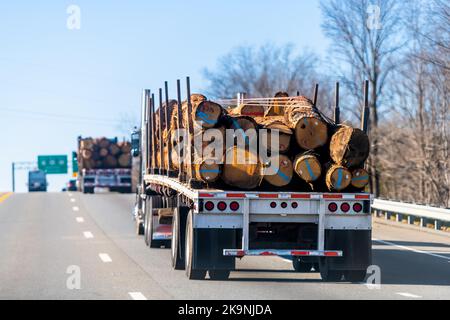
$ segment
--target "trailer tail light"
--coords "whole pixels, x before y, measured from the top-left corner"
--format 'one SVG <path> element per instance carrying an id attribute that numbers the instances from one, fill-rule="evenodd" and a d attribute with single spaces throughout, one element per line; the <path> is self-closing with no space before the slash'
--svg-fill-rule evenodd
<path id="1" fill-rule="evenodd" d="M 342 203 L 341 206 L 341 210 L 342 212 L 347 213 L 350 209 L 350 205 L 347 203 Z"/>
<path id="2" fill-rule="evenodd" d="M 277 205 L 276 202 L 271 202 L 270 205 L 271 208 L 276 208 Z"/>
<path id="3" fill-rule="evenodd" d="M 225 211 L 227 207 L 227 204 L 224 202 L 222 201 L 217 204 L 217 208 L 221 211 Z"/>
<path id="4" fill-rule="evenodd" d="M 204 206 L 207 211 L 212 211 L 214 208 L 214 203 L 210 201 L 207 201 Z"/>
<path id="5" fill-rule="evenodd" d="M 232 211 L 236 211 L 239 210 L 240 206 L 239 203 L 234 201 L 235 202 L 231 202 L 230 204 L 230 208 Z"/>
<path id="6" fill-rule="evenodd" d="M 336 212 L 338 208 L 338 205 L 336 203 L 332 202 L 333 203 L 329 203 L 328 208 L 329 211 L 332 212 Z"/>
<path id="7" fill-rule="evenodd" d="M 286 202 L 282 202 L 281 205 L 281 207 L 284 209 L 288 207 L 286 206 L 288 206 Z"/>
<path id="8" fill-rule="evenodd" d="M 292 202 L 291 205 L 293 209 L 296 209 L 298 207 L 298 203 L 296 202 Z"/>
<path id="9" fill-rule="evenodd" d="M 353 210 L 357 213 L 360 213 L 361 212 L 363 208 L 361 204 L 359 203 L 355 203 L 353 206 Z"/>

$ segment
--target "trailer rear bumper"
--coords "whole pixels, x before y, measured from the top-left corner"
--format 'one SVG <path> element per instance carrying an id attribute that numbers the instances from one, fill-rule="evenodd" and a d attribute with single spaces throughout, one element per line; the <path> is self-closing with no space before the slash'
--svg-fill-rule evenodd
<path id="1" fill-rule="evenodd" d="M 343 257 L 343 252 L 338 250 L 328 250 L 324 251 L 316 250 L 266 250 L 268 249 L 260 250 L 253 250 L 231 249 L 223 249 L 223 255 L 226 256 L 244 257 L 245 256 L 302 256 L 325 257 Z"/>

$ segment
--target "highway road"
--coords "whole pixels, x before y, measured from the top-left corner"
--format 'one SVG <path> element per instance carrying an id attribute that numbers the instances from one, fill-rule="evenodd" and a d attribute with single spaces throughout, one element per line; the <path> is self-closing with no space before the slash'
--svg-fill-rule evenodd
<path id="1" fill-rule="evenodd" d="M 289 261 L 276 257 L 248 257 L 238 262 L 238 271 L 232 273 L 229 281 L 188 281 L 183 271 L 173 271 L 170 266 L 170 249 L 149 249 L 135 233 L 135 228 L 131 216 L 134 196 L 105 193 L 92 195 L 73 193 L 47 193 L 0 195 L 0 299 L 390 299 L 450 299 L 450 236 L 426 232 L 390 224 L 374 223 L 373 263 L 381 269 L 381 285 L 338 283 L 322 283 L 318 273 L 294 273 Z"/>

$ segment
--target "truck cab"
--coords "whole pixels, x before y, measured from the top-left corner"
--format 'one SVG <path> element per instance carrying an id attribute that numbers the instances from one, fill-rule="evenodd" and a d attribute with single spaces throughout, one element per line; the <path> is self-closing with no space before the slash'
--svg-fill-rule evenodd
<path id="1" fill-rule="evenodd" d="M 46 192 L 47 190 L 48 182 L 47 184 L 46 173 L 43 171 L 39 170 L 35 170 L 33 171 L 29 171 L 28 178 L 28 191 L 31 192 Z"/>

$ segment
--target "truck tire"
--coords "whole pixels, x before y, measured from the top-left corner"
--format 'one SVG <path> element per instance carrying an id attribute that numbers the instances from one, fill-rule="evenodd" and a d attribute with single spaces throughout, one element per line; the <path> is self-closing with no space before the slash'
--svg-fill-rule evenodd
<path id="1" fill-rule="evenodd" d="M 166 244 L 166 240 L 153 240 L 153 208 L 161 208 L 162 202 L 161 196 L 148 196 L 145 202 L 145 207 L 144 230 L 144 239 L 146 244 L 151 248 L 160 248 L 161 246 Z"/>
<path id="2" fill-rule="evenodd" d="M 142 222 L 138 222 L 140 221 L 136 220 L 136 234 L 139 235 L 144 235 L 145 231 L 144 223 Z"/>
<path id="3" fill-rule="evenodd" d="M 351 282 L 355 283 L 364 282 L 367 273 L 366 270 L 349 270 L 344 272 L 344 276 L 345 280 Z"/>
<path id="4" fill-rule="evenodd" d="M 193 223 L 193 214 L 191 209 L 187 217 L 185 237 L 185 266 L 186 276 L 191 280 L 203 280 L 206 276 L 206 270 L 194 269 L 194 257 L 195 257 L 194 253 L 195 243 Z"/>
<path id="5" fill-rule="evenodd" d="M 323 281 L 328 282 L 338 282 L 342 280 L 344 274 L 343 271 L 339 270 L 330 270 L 329 265 L 327 258 L 322 257 L 319 262 L 320 274 Z"/>
<path id="6" fill-rule="evenodd" d="M 229 279 L 230 274 L 230 270 L 209 270 L 208 272 L 211 280 L 220 281 L 224 281 Z"/>
<path id="7" fill-rule="evenodd" d="M 181 206 L 174 209 L 172 228 L 171 254 L 172 260 L 172 265 L 173 269 L 178 270 L 185 270 L 185 242 L 186 222 L 189 211 L 188 207 Z"/>
<path id="8" fill-rule="evenodd" d="M 293 262 L 292 260 L 294 270 L 297 272 L 304 273 L 311 272 L 312 266 L 313 268 L 313 263 L 309 262 L 306 262 L 302 261 L 300 257 L 293 257 Z"/>

